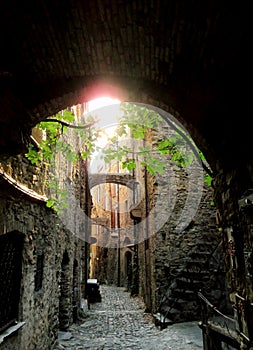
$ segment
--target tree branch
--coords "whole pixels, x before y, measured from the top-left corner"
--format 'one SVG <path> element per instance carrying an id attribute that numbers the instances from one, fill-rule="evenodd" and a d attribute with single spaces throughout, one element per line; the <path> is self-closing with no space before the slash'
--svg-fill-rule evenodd
<path id="1" fill-rule="evenodd" d="M 96 123 L 94 122 L 89 124 L 83 125 L 73 125 L 63 121 L 57 119 L 51 118 L 49 118 L 43 121 L 44 122 L 55 122 L 59 123 L 63 126 L 65 126 L 69 128 L 82 129 L 86 129 L 94 125 Z"/>

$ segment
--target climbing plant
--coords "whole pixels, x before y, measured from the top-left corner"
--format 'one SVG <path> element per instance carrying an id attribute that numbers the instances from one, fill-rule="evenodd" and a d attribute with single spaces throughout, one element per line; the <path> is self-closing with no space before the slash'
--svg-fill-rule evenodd
<path id="1" fill-rule="evenodd" d="M 47 174 L 46 187 L 51 190 L 51 194 L 46 204 L 49 207 L 59 212 L 67 206 L 66 197 L 67 199 L 67 193 L 60 183 L 58 177 L 55 173 L 56 165 L 56 154 L 61 153 L 67 161 L 71 161 L 74 165 L 79 159 L 86 159 L 90 158 L 95 149 L 95 141 L 99 135 L 100 131 L 96 129 L 95 125 L 96 121 L 96 117 L 92 116 L 87 117 L 87 124 L 81 125 L 74 125 L 75 115 L 67 109 L 40 123 L 36 126 L 39 130 L 43 131 L 46 136 L 39 143 L 35 145 L 32 142 L 29 146 L 28 151 L 25 155 L 30 161 L 34 165 L 47 168 L 48 170 Z M 75 149 L 65 136 L 69 128 L 73 128 L 83 142 L 83 146 L 77 149 Z"/>
<path id="2" fill-rule="evenodd" d="M 195 160 L 201 162 L 206 174 L 204 179 L 210 187 L 212 176 L 210 169 L 207 167 L 205 158 L 203 154 L 195 145 L 191 139 L 182 128 L 174 123 L 171 125 L 172 135 L 168 137 L 162 136 L 156 140 L 154 147 L 148 135 L 153 133 L 157 136 L 160 125 L 165 122 L 162 117 L 154 111 L 147 108 L 128 103 L 121 104 L 122 115 L 118 120 L 118 126 L 114 136 L 108 140 L 108 147 L 103 149 L 102 152 L 105 162 L 109 162 L 115 159 L 122 162 L 122 166 L 130 171 L 136 167 L 136 157 L 141 158 L 141 165 L 145 167 L 149 173 L 153 174 L 157 173 L 162 174 L 167 164 L 167 161 L 158 156 L 169 155 L 171 161 L 175 163 L 177 166 L 186 168 Z M 135 150 L 131 146 L 123 145 L 119 142 L 119 138 L 125 137 L 129 135 L 136 140 L 144 140 L 144 143 Z M 190 148 L 190 152 L 186 152 L 186 147 Z"/>
<path id="3" fill-rule="evenodd" d="M 52 190 L 53 194 L 47 201 L 47 206 L 59 211 L 63 209 L 67 205 L 65 201 L 67 194 L 65 189 L 61 187 L 58 179 L 54 172 L 55 166 L 55 155 L 59 153 L 63 154 L 66 160 L 70 161 L 74 164 L 80 159 L 90 159 L 95 151 L 100 153 L 106 163 L 115 160 L 122 162 L 122 167 L 130 171 L 136 168 L 136 158 L 140 159 L 140 164 L 151 174 L 162 174 L 167 164 L 167 157 L 164 161 L 163 156 L 168 155 L 173 162 L 181 167 L 186 167 L 191 164 L 194 159 L 202 162 L 203 167 L 206 171 L 205 180 L 210 186 L 212 178 L 212 175 L 205 163 L 205 159 L 203 153 L 199 151 L 184 130 L 175 124 L 171 125 L 174 131 L 170 137 L 159 135 L 154 143 L 151 137 L 152 133 L 157 136 L 159 127 L 164 121 L 162 117 L 154 111 L 147 108 L 135 105 L 131 103 L 121 103 L 121 115 L 118 119 L 118 124 L 114 136 L 108 139 L 107 147 L 103 148 L 99 147 L 97 141 L 103 131 L 97 127 L 97 117 L 91 114 L 87 116 L 86 125 L 74 125 L 75 118 L 73 113 L 68 110 L 62 111 L 38 124 L 37 128 L 43 131 L 47 135 L 38 145 L 30 144 L 26 157 L 35 165 L 44 166 L 52 170 L 48 172 L 47 187 Z M 69 128 L 73 128 L 83 142 L 81 149 L 74 149 L 73 145 L 64 136 Z M 133 140 L 142 140 L 142 143 L 137 148 L 130 145 L 120 143 L 119 140 L 130 135 Z M 185 152 L 185 148 L 190 146 L 192 152 Z"/>

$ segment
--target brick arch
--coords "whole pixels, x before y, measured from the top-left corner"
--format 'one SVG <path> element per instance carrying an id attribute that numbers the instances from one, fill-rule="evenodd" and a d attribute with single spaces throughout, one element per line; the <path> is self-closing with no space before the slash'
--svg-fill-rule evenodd
<path id="1" fill-rule="evenodd" d="M 58 94 L 62 92 L 61 96 L 55 97 L 53 92 L 46 102 L 38 104 L 32 113 L 35 117 L 34 124 L 50 116 L 67 107 L 80 103 L 87 102 L 98 97 L 105 96 L 118 99 L 123 102 L 141 103 L 156 107 L 170 114 L 178 120 L 187 130 L 197 145 L 203 152 L 211 165 L 217 161 L 218 154 L 214 154 L 213 149 L 206 137 L 201 131 L 196 124 L 203 116 L 203 104 L 208 99 L 206 94 L 201 106 L 201 99 L 199 95 L 195 97 L 195 105 L 192 100 L 190 105 L 186 102 L 184 107 L 182 102 L 184 99 L 180 92 L 177 91 L 177 86 L 165 86 L 135 78 L 130 79 L 123 77 L 111 78 L 113 77 L 105 77 L 99 78 L 79 79 L 74 82 L 64 83 L 57 87 Z M 192 115 L 193 120 L 190 120 Z"/>
<path id="2" fill-rule="evenodd" d="M 4 52 L 0 59 L 0 83 L 1 87 L 0 102 L 0 145 L 9 153 L 9 146 L 18 153 L 17 147 L 21 146 L 29 128 L 40 120 L 67 106 L 78 103 L 86 96 L 87 100 L 94 97 L 91 87 L 98 80 L 123 87 L 130 92 L 126 100 L 152 104 L 163 109 L 178 117 L 198 145 L 213 161 L 220 158 L 227 164 L 242 156 L 245 147 L 250 147 L 251 129 L 246 127 L 251 110 L 250 74 L 252 57 L 248 40 L 251 24 L 250 19 L 251 3 L 241 5 L 231 4 L 228 11 L 227 5 L 218 1 L 201 2 L 193 1 L 164 0 L 157 2 L 144 1 L 141 5 L 135 1 L 119 2 L 114 0 L 110 1 L 86 1 L 78 0 L 74 2 L 47 1 L 43 0 L 31 6 L 24 6 L 16 1 L 10 1 L 3 6 L 0 22 Z M 238 127 L 237 119 L 239 115 L 242 122 Z"/>
<path id="3" fill-rule="evenodd" d="M 102 174 L 104 173 L 94 173 L 89 175 L 89 188 L 91 189 L 96 186 L 102 184 L 108 183 L 112 183 L 122 185 L 127 187 L 131 189 L 133 189 L 135 182 L 135 181 L 134 177 L 130 174 L 118 173 L 119 174 L 108 173 Z"/>

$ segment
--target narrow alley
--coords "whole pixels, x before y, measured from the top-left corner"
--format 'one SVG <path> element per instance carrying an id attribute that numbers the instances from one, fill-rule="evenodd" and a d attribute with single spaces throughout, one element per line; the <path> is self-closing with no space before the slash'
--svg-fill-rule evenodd
<path id="1" fill-rule="evenodd" d="M 102 303 L 91 304 L 90 310 L 87 310 L 87 317 L 80 325 L 74 324 L 70 327 L 68 332 L 59 332 L 59 338 L 55 350 L 79 350 L 83 349 L 98 350 L 118 350 L 122 349 L 135 350 L 166 350 L 198 350 L 203 349 L 201 331 L 198 326 L 198 322 L 189 322 L 174 324 L 163 330 L 159 330 L 153 323 L 149 314 L 145 314 L 145 306 L 139 298 L 130 297 L 129 293 L 125 291 L 125 288 L 120 287 L 101 285 Z"/>
<path id="2" fill-rule="evenodd" d="M 0 350 L 127 350 L 253 350 L 253 206 L 252 97 L 250 86 L 252 81 L 252 53 L 251 44 L 253 1 L 185 0 L 73 0 L 44 0 L 32 1 L 2 0 L 0 9 L 0 39 L 2 50 L 0 57 Z M 90 280 L 96 280 L 100 287 L 102 299 L 86 308 L 83 302 L 94 295 Z M 163 329 L 159 329 L 152 319 L 156 316 Z"/>

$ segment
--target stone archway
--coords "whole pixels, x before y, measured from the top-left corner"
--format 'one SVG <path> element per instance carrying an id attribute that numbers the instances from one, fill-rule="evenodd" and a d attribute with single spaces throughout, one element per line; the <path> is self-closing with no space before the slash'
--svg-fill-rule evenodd
<path id="1" fill-rule="evenodd" d="M 180 98 L 180 92 L 177 92 L 177 88 L 169 88 L 153 82 L 142 81 L 142 79 L 137 81 L 133 78 L 129 79 L 122 77 L 112 78 L 114 77 L 95 77 L 93 78 L 80 80 L 71 86 L 65 85 L 60 98 L 51 98 L 45 102 L 39 103 L 32 112 L 37 118 L 37 122 L 41 121 L 63 109 L 76 104 L 86 103 L 91 100 L 103 96 L 107 96 L 118 99 L 122 102 L 129 102 L 151 106 L 160 109 L 176 118 L 188 131 L 196 144 L 204 153 L 211 167 L 215 167 L 220 154 L 215 154 L 212 146 L 200 129 L 198 124 L 189 120 L 189 116 L 193 115 L 197 122 L 201 117 L 201 113 L 205 113 L 197 100 L 194 104 L 184 106 Z M 62 85 L 58 90 L 60 91 L 63 89 Z M 200 96 L 197 97 L 201 100 Z"/>

